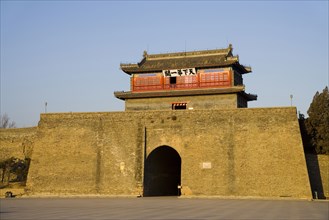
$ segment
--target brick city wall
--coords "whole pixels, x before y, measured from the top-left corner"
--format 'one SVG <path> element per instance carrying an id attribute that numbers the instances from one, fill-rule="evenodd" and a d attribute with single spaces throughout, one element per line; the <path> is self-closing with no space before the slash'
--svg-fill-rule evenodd
<path id="1" fill-rule="evenodd" d="M 169 97 L 155 98 L 151 98 L 129 99 L 125 100 L 126 110 L 128 111 L 135 110 L 133 111 L 148 110 L 172 110 L 172 103 L 180 102 L 187 103 L 187 108 L 192 108 L 197 110 L 202 109 L 232 109 L 237 108 L 237 94 L 221 94 L 219 95 L 215 95 L 193 96 Z"/>
<path id="2" fill-rule="evenodd" d="M 38 129 L 38 139 L 34 143 L 34 150 L 28 178 L 27 189 L 30 194 L 64 195 L 69 194 L 135 195 L 142 195 L 144 160 L 156 147 L 165 145 L 174 148 L 180 155 L 182 162 L 181 175 L 182 195 L 189 196 L 238 196 L 311 198 L 311 192 L 295 108 L 260 108 L 256 109 L 204 110 L 148 111 L 97 113 L 80 113 L 42 114 Z"/>

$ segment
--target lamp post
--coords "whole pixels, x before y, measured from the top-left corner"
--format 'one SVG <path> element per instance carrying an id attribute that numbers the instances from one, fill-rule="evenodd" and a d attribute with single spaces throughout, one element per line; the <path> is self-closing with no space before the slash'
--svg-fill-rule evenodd
<path id="1" fill-rule="evenodd" d="M 47 113 L 47 102 L 45 102 L 45 113 Z"/>
<path id="2" fill-rule="evenodd" d="M 291 105 L 292 107 L 292 102 L 293 96 L 291 93 L 290 97 L 291 101 Z"/>

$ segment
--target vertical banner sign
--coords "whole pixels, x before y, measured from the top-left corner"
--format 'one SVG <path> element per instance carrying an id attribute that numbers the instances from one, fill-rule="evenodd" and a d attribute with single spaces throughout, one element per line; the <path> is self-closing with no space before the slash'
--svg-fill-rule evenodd
<path id="1" fill-rule="evenodd" d="M 192 75 L 196 75 L 196 71 L 195 68 L 185 68 L 183 69 L 166 70 L 164 70 L 162 71 L 164 76 L 167 77 L 185 76 Z"/>

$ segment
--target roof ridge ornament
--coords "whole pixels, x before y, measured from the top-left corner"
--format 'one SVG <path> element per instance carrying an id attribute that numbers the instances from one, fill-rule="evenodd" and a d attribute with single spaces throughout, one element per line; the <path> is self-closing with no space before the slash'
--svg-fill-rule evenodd
<path id="1" fill-rule="evenodd" d="M 146 50 L 144 50 L 143 53 L 143 57 L 146 58 L 148 57 L 148 54 Z"/>
<path id="2" fill-rule="evenodd" d="M 233 47 L 231 43 L 230 43 L 228 47 L 228 56 L 233 56 Z"/>

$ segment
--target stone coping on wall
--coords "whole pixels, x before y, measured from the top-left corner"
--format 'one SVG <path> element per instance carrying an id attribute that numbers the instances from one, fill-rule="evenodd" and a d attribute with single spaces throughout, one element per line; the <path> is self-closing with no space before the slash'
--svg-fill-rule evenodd
<path id="1" fill-rule="evenodd" d="M 0 128 L 0 133 L 13 133 L 17 134 L 32 133 L 37 131 L 37 126 L 33 126 L 31 127 L 14 128 L 5 128 L 7 129 Z"/>
<path id="2" fill-rule="evenodd" d="M 295 110 L 296 112 L 296 118 L 297 116 L 297 108 L 294 106 L 284 106 L 280 107 L 261 107 L 247 108 L 225 109 L 203 109 L 181 110 L 157 110 L 127 111 L 115 111 L 87 112 L 59 112 L 41 113 L 40 115 L 40 119 L 44 119 L 49 118 L 60 116 L 67 116 L 68 118 L 77 117 L 84 115 L 86 116 L 89 115 L 93 117 L 96 116 L 103 116 L 119 114 L 141 114 L 145 113 L 148 114 L 154 112 L 154 113 L 161 112 L 174 113 L 187 111 L 188 112 L 218 112 L 247 111 L 254 111 L 275 110 Z"/>

